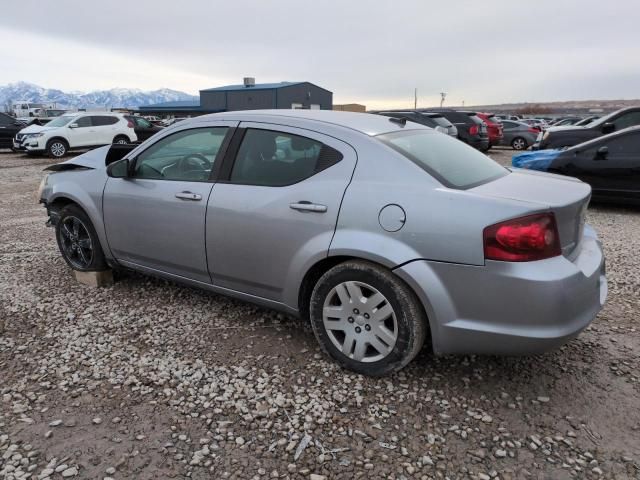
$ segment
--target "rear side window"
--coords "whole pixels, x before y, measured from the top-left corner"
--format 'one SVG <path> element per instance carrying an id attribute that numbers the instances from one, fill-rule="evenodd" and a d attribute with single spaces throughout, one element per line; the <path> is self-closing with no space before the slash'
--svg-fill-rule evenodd
<path id="1" fill-rule="evenodd" d="M 343 157 L 338 151 L 315 140 L 305 137 L 283 132 L 255 129 L 247 129 L 235 159 L 230 179 L 231 183 L 267 186 L 284 186 L 293 184 L 308 178 L 340 161 Z"/>
<path id="2" fill-rule="evenodd" d="M 457 140 L 445 135 L 439 135 L 429 131 L 421 130 L 403 131 L 380 135 L 377 138 L 415 163 L 447 187 L 459 189 L 465 189 L 480 185 L 506 175 L 510 172 L 485 155 Z"/>
<path id="3" fill-rule="evenodd" d="M 117 118 L 119 117 L 109 116 L 92 116 L 91 119 L 93 126 L 104 126 L 113 125 L 117 123 L 119 119 Z"/>

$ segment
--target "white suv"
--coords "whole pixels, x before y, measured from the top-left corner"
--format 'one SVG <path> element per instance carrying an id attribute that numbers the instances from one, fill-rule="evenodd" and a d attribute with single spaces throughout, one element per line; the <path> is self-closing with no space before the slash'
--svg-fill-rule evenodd
<path id="1" fill-rule="evenodd" d="M 21 130 L 14 139 L 14 150 L 20 150 L 29 153 L 46 153 L 50 156 L 56 158 L 63 157 L 70 149 L 81 149 L 95 147 L 115 143 L 127 144 L 137 141 L 133 123 L 127 120 L 122 114 L 93 112 L 68 113 L 56 118 L 44 126 L 38 126 L 34 125 Z"/>

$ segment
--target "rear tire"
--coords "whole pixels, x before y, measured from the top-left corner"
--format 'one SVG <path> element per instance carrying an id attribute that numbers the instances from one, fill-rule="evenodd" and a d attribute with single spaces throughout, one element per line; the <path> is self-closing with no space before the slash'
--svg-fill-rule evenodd
<path id="1" fill-rule="evenodd" d="M 61 158 L 65 156 L 68 151 L 69 147 L 66 141 L 61 139 L 52 139 L 47 143 L 46 147 L 46 151 L 49 157 L 54 158 Z"/>
<path id="2" fill-rule="evenodd" d="M 311 295 L 309 310 L 312 328 L 321 348 L 341 366 L 359 373 L 371 376 L 381 376 L 403 369 L 417 354 L 423 345 L 427 330 L 427 319 L 419 299 L 407 285 L 389 271 L 373 263 L 362 261 L 348 261 L 332 268 L 319 279 Z"/>
<path id="3" fill-rule="evenodd" d="M 113 144 L 128 144 L 130 143 L 130 139 L 126 136 L 122 135 L 119 135 L 115 137 L 113 141 Z"/>
<path id="4" fill-rule="evenodd" d="M 517 137 L 512 140 L 511 145 L 514 150 L 523 150 L 527 149 L 529 145 L 528 145 L 526 140 L 521 137 Z"/>
<path id="5" fill-rule="evenodd" d="M 56 226 L 56 239 L 63 258 L 72 269 L 80 271 L 96 271 L 105 270 L 107 266 L 102 248 L 99 239 L 90 219 L 87 215 L 78 205 L 71 204 L 63 208 Z"/>

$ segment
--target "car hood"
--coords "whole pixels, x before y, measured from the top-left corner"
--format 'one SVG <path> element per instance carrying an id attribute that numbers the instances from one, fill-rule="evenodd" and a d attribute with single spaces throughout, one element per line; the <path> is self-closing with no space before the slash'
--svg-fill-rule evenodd
<path id="1" fill-rule="evenodd" d="M 512 158 L 512 167 L 542 171 L 547 171 L 552 163 L 560 154 L 563 150 L 553 149 L 542 150 L 526 152 L 514 155 Z"/>
<path id="2" fill-rule="evenodd" d="M 37 125 L 33 124 L 28 126 L 21 129 L 20 133 L 24 134 L 25 133 L 36 133 L 40 132 L 44 130 L 48 130 L 52 129 L 45 126 Z"/>
<path id="3" fill-rule="evenodd" d="M 111 147 L 111 145 L 107 145 L 90 151 L 66 161 L 58 164 L 52 165 L 44 170 L 53 171 L 64 171 L 79 168 L 85 168 L 106 170 L 105 158 Z"/>

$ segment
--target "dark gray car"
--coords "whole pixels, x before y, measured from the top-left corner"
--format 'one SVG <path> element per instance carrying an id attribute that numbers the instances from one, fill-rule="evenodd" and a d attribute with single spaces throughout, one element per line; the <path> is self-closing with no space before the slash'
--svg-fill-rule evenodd
<path id="1" fill-rule="evenodd" d="M 525 123 L 508 120 L 502 120 L 503 130 L 503 137 L 500 145 L 507 145 L 516 150 L 524 150 L 534 144 L 538 135 L 540 130 L 533 128 Z"/>

